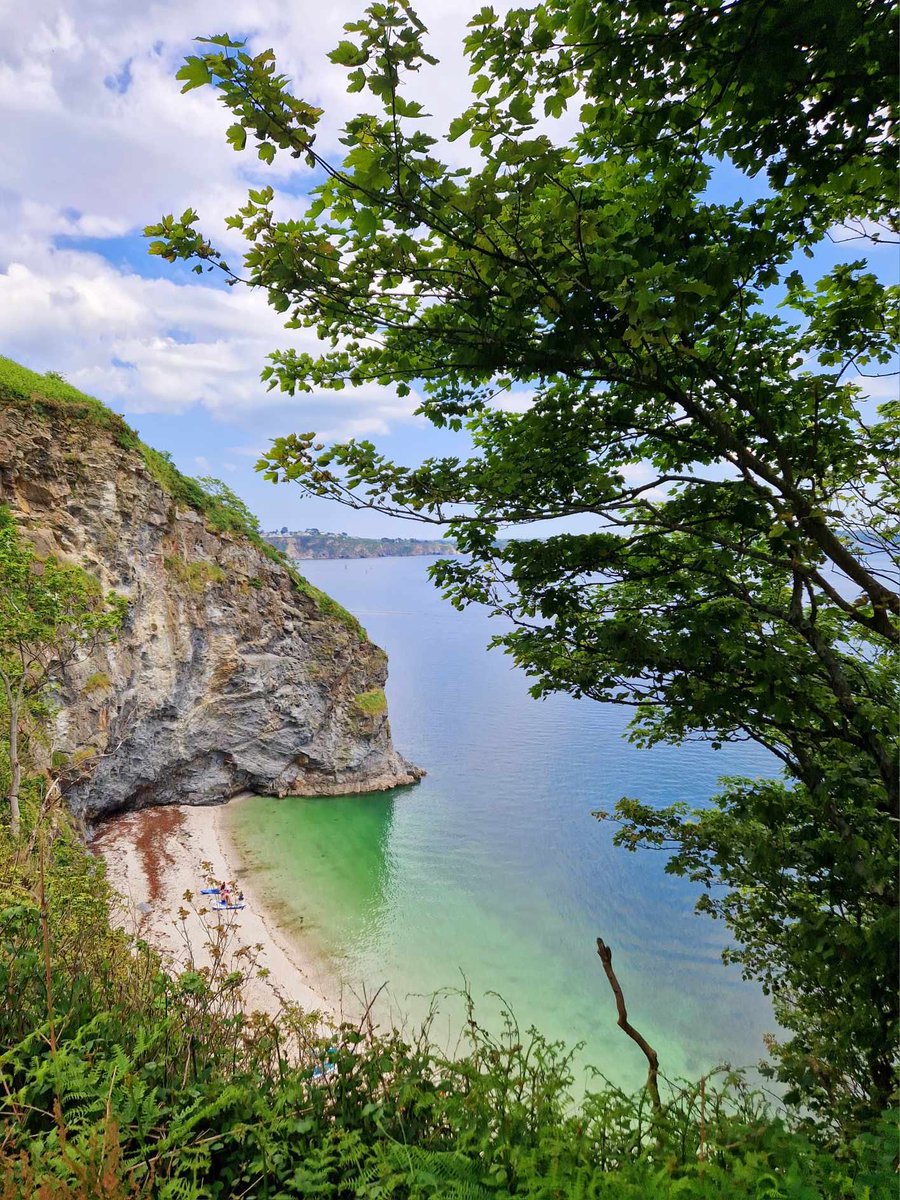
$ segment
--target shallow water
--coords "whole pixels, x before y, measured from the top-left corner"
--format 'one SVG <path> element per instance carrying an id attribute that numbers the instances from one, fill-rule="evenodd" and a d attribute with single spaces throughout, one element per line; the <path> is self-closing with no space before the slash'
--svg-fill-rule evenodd
<path id="1" fill-rule="evenodd" d="M 306 576 L 360 617 L 371 637 L 390 654 L 389 707 L 397 749 L 430 772 L 418 787 L 369 797 L 253 799 L 233 809 L 232 834 L 246 854 L 253 881 L 296 935 L 325 957 L 348 984 L 369 994 L 386 981 L 395 1010 L 423 1016 L 434 991 L 468 982 L 486 1024 L 497 1025 L 500 993 L 511 1005 L 521 1026 L 536 1025 L 550 1038 L 586 1043 L 582 1058 L 622 1085 L 638 1085 L 646 1071 L 642 1055 L 616 1026 L 614 1001 L 595 950 L 598 935 L 611 946 L 632 1022 L 658 1050 L 665 1074 L 697 1076 L 721 1062 L 750 1066 L 763 1055 L 762 1034 L 773 1027 L 768 1001 L 719 959 L 726 930 L 693 912 L 694 888 L 665 874 L 660 852 L 629 853 L 612 845 L 613 829 L 590 815 L 626 794 L 661 805 L 678 800 L 701 803 L 713 795 L 720 775 L 774 773 L 773 759 L 746 743 L 714 751 L 704 743 L 640 751 L 623 740 L 626 711 L 559 695 L 537 702 L 528 695 L 526 677 L 501 653 L 484 649 L 497 624 L 481 611 L 458 613 L 442 600 L 425 576 L 429 560 L 415 558 L 304 562 Z M 437 1033 L 455 1028 L 459 1011 L 451 1001 Z"/>

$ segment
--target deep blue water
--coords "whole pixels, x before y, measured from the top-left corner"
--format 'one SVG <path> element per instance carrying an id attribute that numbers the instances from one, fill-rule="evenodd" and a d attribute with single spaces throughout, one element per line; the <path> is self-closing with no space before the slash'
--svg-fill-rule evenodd
<path id="1" fill-rule="evenodd" d="M 397 1008 L 421 1014 L 432 991 L 467 980 L 489 1024 L 499 1005 L 484 993 L 494 989 L 511 1004 L 522 1026 L 534 1023 L 553 1038 L 586 1043 L 585 1057 L 619 1083 L 637 1085 L 646 1071 L 641 1054 L 615 1026 L 615 1007 L 594 946 L 598 934 L 611 946 L 632 1021 L 657 1048 L 666 1074 L 697 1076 L 723 1061 L 751 1066 L 763 1055 L 762 1034 L 774 1028 L 768 1004 L 758 988 L 719 961 L 726 930 L 693 910 L 693 886 L 665 874 L 661 851 L 627 852 L 612 845 L 613 828 L 590 815 L 627 794 L 655 804 L 707 801 L 721 775 L 774 773 L 773 759 L 754 745 L 733 745 L 716 752 L 703 743 L 640 751 L 623 739 L 628 711 L 560 695 L 536 702 L 528 693 L 528 680 L 500 651 L 485 650 L 496 624 L 482 609 L 456 613 L 430 584 L 425 558 L 303 562 L 303 573 L 356 614 L 391 660 L 387 696 L 397 749 L 429 771 L 419 787 L 373 797 L 252 802 L 236 810 L 236 832 L 248 852 L 259 885 L 269 890 L 353 987 L 373 988 L 386 981 Z"/>

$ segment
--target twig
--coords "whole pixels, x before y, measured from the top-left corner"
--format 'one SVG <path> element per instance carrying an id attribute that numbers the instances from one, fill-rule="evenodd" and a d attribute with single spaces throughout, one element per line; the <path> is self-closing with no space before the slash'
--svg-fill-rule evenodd
<path id="1" fill-rule="evenodd" d="M 701 1180 L 703 1176 L 703 1169 L 706 1159 L 706 1116 L 705 1112 L 706 1104 L 706 1077 L 702 1076 L 700 1082 L 700 1145 L 699 1149 L 700 1173 Z"/>
<path id="2" fill-rule="evenodd" d="M 656 1052 L 639 1032 L 629 1023 L 623 994 L 612 964 L 612 952 L 602 938 L 597 937 L 597 949 L 607 977 L 615 997 L 618 1015 L 618 1025 L 641 1049 L 648 1061 L 648 1070 L 647 1087 L 654 1111 L 659 1113 L 662 1108 L 658 1086 L 658 1057 Z"/>
<path id="3" fill-rule="evenodd" d="M 45 975 L 46 1001 L 47 1005 L 49 1032 L 49 1042 L 51 1055 L 55 1056 L 57 1050 L 53 1000 L 51 948 L 50 944 L 49 919 L 45 881 L 44 844 L 42 840 L 40 848 L 39 861 L 39 889 L 40 921 L 42 932 L 42 941 Z"/>

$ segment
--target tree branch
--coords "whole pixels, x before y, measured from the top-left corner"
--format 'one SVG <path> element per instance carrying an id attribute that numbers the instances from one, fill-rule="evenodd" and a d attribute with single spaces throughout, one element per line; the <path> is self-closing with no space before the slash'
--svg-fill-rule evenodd
<path id="1" fill-rule="evenodd" d="M 618 1016 L 617 1024 L 639 1047 L 647 1058 L 648 1064 L 647 1087 L 654 1110 L 659 1113 L 662 1108 L 658 1086 L 658 1057 L 656 1052 L 639 1032 L 628 1021 L 627 1011 L 622 990 L 612 965 L 612 952 L 602 938 L 597 937 L 597 950 L 616 1001 Z"/>

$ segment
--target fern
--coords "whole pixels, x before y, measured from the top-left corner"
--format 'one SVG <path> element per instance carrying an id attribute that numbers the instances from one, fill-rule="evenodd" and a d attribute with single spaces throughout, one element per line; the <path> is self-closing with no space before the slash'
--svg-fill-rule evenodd
<path id="1" fill-rule="evenodd" d="M 488 1191 L 483 1182 L 483 1166 L 456 1151 L 439 1151 L 424 1149 L 420 1147 L 388 1143 L 386 1155 L 399 1171 L 406 1168 L 410 1185 L 414 1193 L 417 1189 L 425 1196 L 445 1197 L 449 1200 L 496 1200 L 497 1194 L 495 1190 Z"/>
<path id="2" fill-rule="evenodd" d="M 166 975 L 144 947 L 132 945 L 108 925 L 103 877 L 80 843 L 59 835 L 46 866 L 52 936 L 49 965 L 55 1003 L 51 1038 L 40 917 L 29 904 L 0 904 L 0 988 L 17 1002 L 0 1006 L 0 1200 L 285 1200 L 716 1200 L 858 1200 L 894 1194 L 895 1125 L 887 1117 L 844 1146 L 817 1145 L 776 1119 L 737 1076 L 704 1081 L 704 1119 L 701 1131 L 699 1085 L 669 1085 L 662 1114 L 648 1114 L 643 1096 L 631 1097 L 602 1081 L 584 1098 L 571 1096 L 570 1052 L 532 1030 L 522 1033 L 510 1013 L 499 1037 L 482 1031 L 470 1010 L 468 1053 L 449 1060 L 430 1045 L 429 1028 L 364 1035 L 351 1026 L 319 1037 L 314 1022 L 289 1010 L 276 1021 L 242 1014 L 214 981 L 197 972 L 187 985 Z M 16 855 L 0 829 L 0 878 L 27 892 L 35 886 L 35 865 Z M 310 1065 L 328 1057 L 338 1068 L 321 1086 L 310 1082 Z M 79 921 L 58 897 L 78 896 Z"/>

